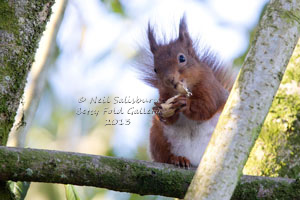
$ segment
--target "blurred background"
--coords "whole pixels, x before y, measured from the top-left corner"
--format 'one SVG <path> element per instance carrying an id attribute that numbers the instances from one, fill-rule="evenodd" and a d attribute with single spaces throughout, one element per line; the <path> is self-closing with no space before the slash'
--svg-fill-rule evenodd
<path id="1" fill-rule="evenodd" d="M 55 29 L 52 33 L 53 38 L 43 64 L 43 75 L 39 75 L 39 80 L 36 84 L 41 88 L 33 97 L 36 103 L 36 111 L 31 114 L 33 120 L 28 129 L 20 136 L 10 138 L 9 145 L 16 145 L 34 148 L 70 151 L 101 155 L 149 160 L 148 151 L 148 137 L 152 114 L 127 114 L 128 110 L 151 109 L 154 102 L 137 104 L 125 103 L 114 104 L 114 98 L 123 99 L 158 99 L 157 91 L 139 80 L 137 75 L 132 67 L 140 46 L 147 46 L 146 29 L 149 19 L 157 32 L 158 39 L 162 39 L 164 35 L 169 39 L 177 37 L 179 18 L 186 14 L 188 27 L 193 38 L 200 39 L 202 45 L 210 46 L 226 63 L 239 67 L 243 61 L 258 22 L 268 0 L 119 0 L 69 0 L 60 5 L 62 10 L 58 17 Z M 76 187 L 75 188 L 79 198 L 84 200 L 117 199 L 169 199 L 155 196 L 148 196 L 144 197 L 133 194 L 123 193 L 90 187 Z M 32 183 L 28 192 L 26 199 L 31 200 L 54 200 L 65 199 L 65 189 L 63 185 L 53 184 Z M 34 71 L 28 77 L 28 85 L 35 81 Z M 121 108 L 125 114 L 103 113 L 112 110 L 118 112 Z M 102 100 L 97 103 L 90 103 L 92 99 Z M 130 120 L 130 125 L 125 125 L 126 120 Z M 110 126 L 110 122 L 118 123 Z"/>

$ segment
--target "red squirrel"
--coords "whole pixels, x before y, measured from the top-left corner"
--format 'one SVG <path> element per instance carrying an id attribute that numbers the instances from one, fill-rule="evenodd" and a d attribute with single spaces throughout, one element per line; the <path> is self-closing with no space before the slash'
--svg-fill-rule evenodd
<path id="1" fill-rule="evenodd" d="M 153 108 L 156 114 L 153 118 L 152 126 L 150 130 L 150 153 L 153 160 L 157 162 L 168 163 L 183 167 L 197 167 L 200 162 L 206 148 L 225 104 L 234 81 L 233 75 L 229 68 L 224 67 L 214 54 L 208 48 L 198 52 L 197 43 L 192 40 L 188 31 L 186 23 L 185 16 L 180 19 L 178 39 L 172 40 L 166 44 L 160 44 L 156 41 L 155 34 L 153 27 L 148 22 L 148 27 L 147 34 L 150 48 L 148 52 L 151 59 L 149 63 L 144 63 L 143 68 L 139 67 L 145 81 L 152 86 L 158 89 L 159 93 L 159 99 Z"/>

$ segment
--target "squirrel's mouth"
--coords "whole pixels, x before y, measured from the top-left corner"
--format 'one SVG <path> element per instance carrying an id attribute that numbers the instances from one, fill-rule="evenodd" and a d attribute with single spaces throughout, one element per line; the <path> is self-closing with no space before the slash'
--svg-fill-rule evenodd
<path id="1" fill-rule="evenodd" d="M 192 92 L 191 91 L 188 87 L 186 83 L 187 82 L 181 81 L 174 85 L 174 89 L 179 93 L 183 95 L 186 95 L 188 97 L 192 96 Z"/>

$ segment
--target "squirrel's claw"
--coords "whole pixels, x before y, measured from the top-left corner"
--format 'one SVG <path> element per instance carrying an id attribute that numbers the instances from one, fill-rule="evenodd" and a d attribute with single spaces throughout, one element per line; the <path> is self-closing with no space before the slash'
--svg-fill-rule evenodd
<path id="1" fill-rule="evenodd" d="M 187 104 L 187 97 L 183 96 L 181 96 L 177 98 L 172 101 L 172 107 L 171 105 L 170 109 L 175 109 L 177 111 L 181 111 L 183 107 L 184 108 Z"/>
<path id="2" fill-rule="evenodd" d="M 172 155 L 169 160 L 169 163 L 172 164 L 177 165 L 175 166 L 182 167 L 187 168 L 187 169 L 191 167 L 191 163 L 190 163 L 189 159 L 186 158 L 182 156 L 178 156 Z"/>
<path id="3" fill-rule="evenodd" d="M 167 118 L 171 117 L 175 114 L 185 109 L 187 102 L 187 97 L 185 96 L 180 96 L 178 95 L 169 99 L 164 103 L 161 103 L 155 102 L 155 106 L 153 107 L 153 111 L 156 113 L 160 120 L 161 121 L 166 121 L 165 118 Z"/>

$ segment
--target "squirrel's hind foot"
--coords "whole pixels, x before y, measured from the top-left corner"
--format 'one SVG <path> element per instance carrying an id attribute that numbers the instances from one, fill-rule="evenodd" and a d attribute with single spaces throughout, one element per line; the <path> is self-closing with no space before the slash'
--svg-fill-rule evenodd
<path id="1" fill-rule="evenodd" d="M 169 163 L 172 164 L 173 164 L 177 166 L 187 168 L 187 169 L 191 167 L 191 163 L 190 163 L 189 159 L 185 158 L 187 157 L 180 156 L 176 156 L 172 155 L 169 160 Z"/>

